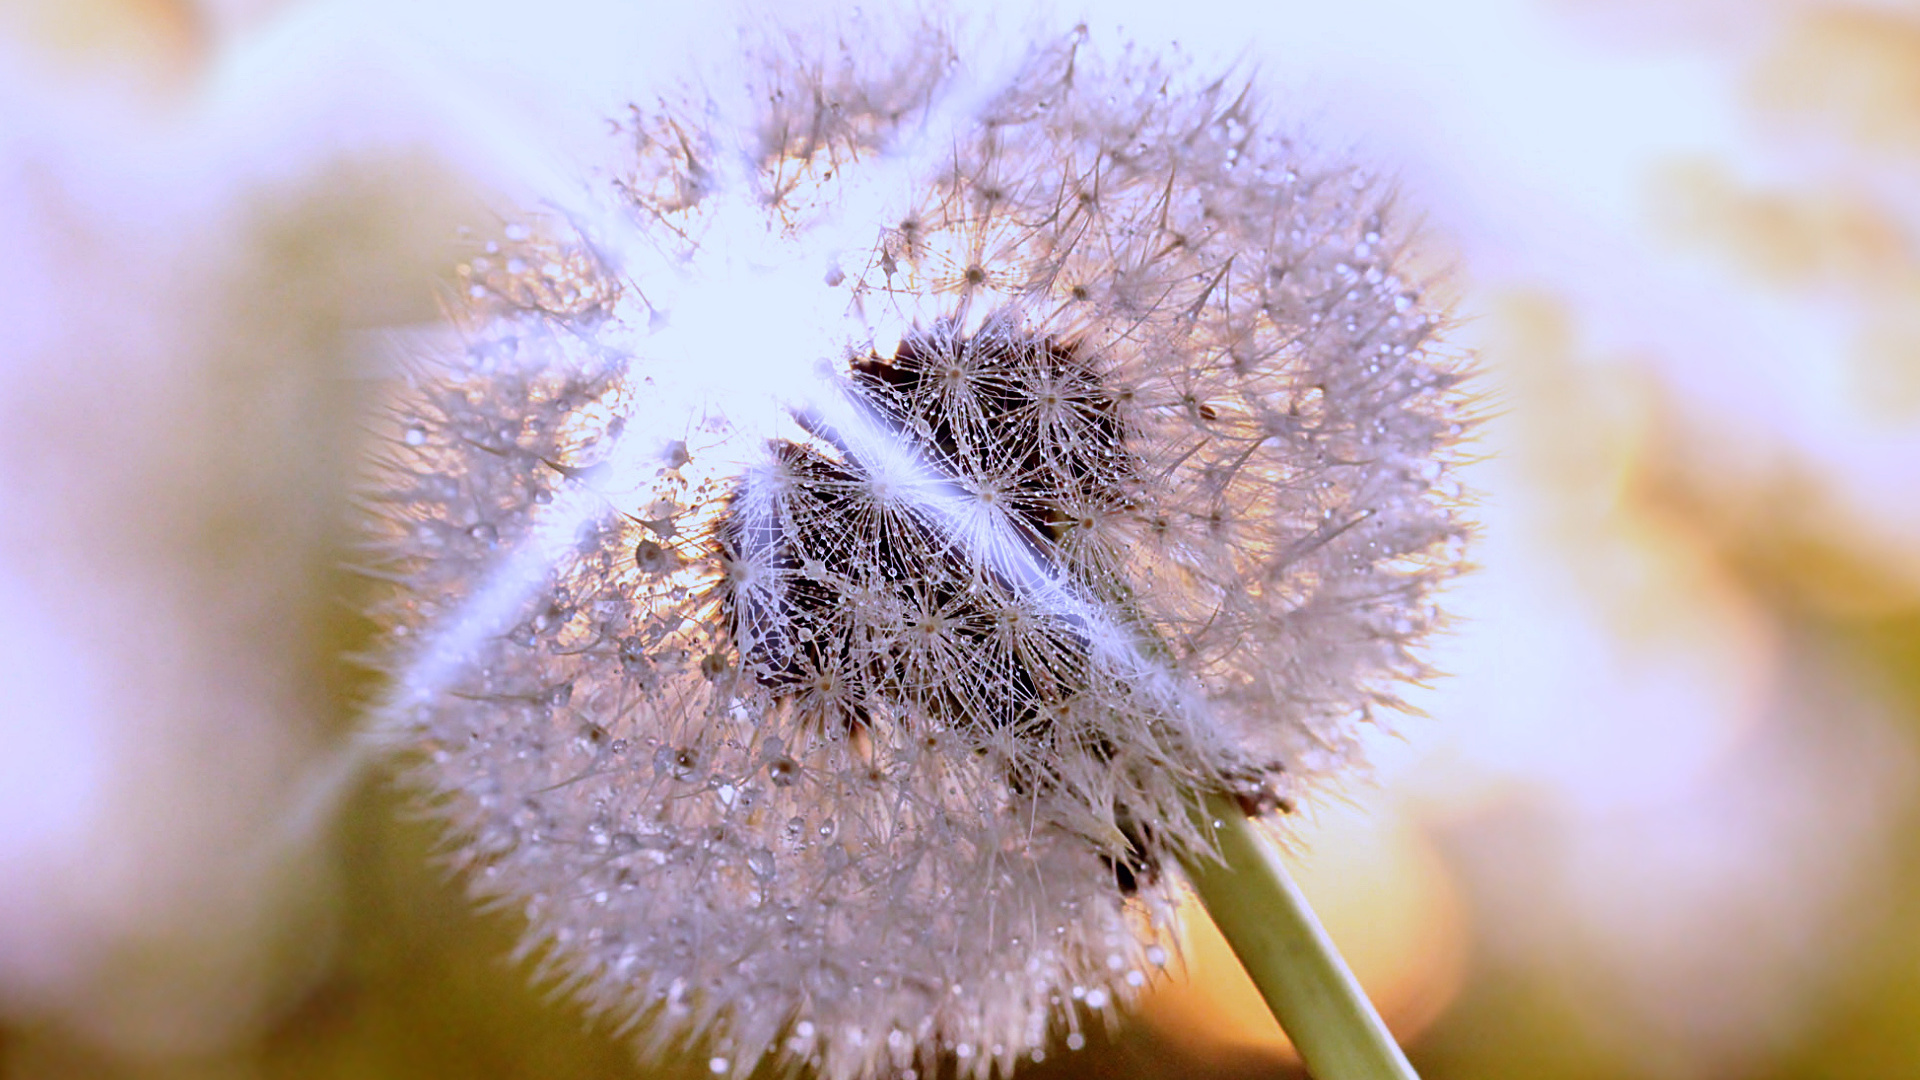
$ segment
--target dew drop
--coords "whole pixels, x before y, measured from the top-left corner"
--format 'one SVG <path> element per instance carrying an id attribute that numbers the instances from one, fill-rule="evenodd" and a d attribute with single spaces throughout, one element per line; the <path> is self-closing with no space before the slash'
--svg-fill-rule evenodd
<path id="1" fill-rule="evenodd" d="M 629 637 L 621 641 L 618 652 L 620 663 L 629 675 L 644 675 L 651 670 L 652 664 L 647 656 L 641 640 L 636 637 Z"/>
<path id="2" fill-rule="evenodd" d="M 798 777 L 799 767 L 796 761 L 788 757 L 780 756 L 771 761 L 768 766 L 768 773 L 770 782 L 779 787 L 787 787 L 792 785 Z"/>
<path id="3" fill-rule="evenodd" d="M 690 749 L 661 746 L 654 754 L 653 763 L 656 774 L 665 773 L 679 780 L 688 780 L 694 776 L 698 765 L 697 755 Z"/>
<path id="4" fill-rule="evenodd" d="M 658 574 L 671 569 L 672 557 L 666 549 L 652 540 L 643 540 L 635 547 L 635 561 L 640 570 L 649 574 Z"/>
<path id="5" fill-rule="evenodd" d="M 775 876 L 776 868 L 775 857 L 772 851 L 764 848 L 759 848 L 749 853 L 747 857 L 748 868 L 753 875 L 763 880 L 770 880 Z"/>

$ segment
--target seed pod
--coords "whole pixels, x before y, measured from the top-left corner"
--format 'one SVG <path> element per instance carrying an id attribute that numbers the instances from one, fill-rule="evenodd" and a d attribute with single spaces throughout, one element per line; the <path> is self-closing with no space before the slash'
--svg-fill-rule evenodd
<path id="1" fill-rule="evenodd" d="M 1187 813 L 1203 793 L 1229 794 L 1257 813 L 1353 760 L 1359 728 L 1425 669 L 1413 650 L 1437 621 L 1429 593 L 1461 565 L 1454 448 L 1464 425 L 1459 379 L 1379 187 L 1354 169 L 1318 163 L 1264 126 L 1252 92 L 1139 61 L 1101 67 L 1077 34 L 1036 52 L 998 82 L 971 81 L 949 38 L 926 30 L 858 55 L 788 41 L 758 57 L 747 116 L 704 101 L 637 114 L 625 129 L 637 149 L 610 209 L 581 232 L 519 230 L 471 276 L 464 353 L 418 365 L 396 403 L 395 436 L 377 482 L 376 550 L 402 588 L 381 612 L 393 631 L 395 688 L 384 714 L 455 831 L 477 891 L 522 902 L 552 972 L 594 1006 L 635 1022 L 652 1048 L 697 1036 L 738 1076 L 769 1055 L 809 1061 L 835 1080 L 932 1069 L 943 1054 L 984 1076 L 1138 990 L 1178 888 L 1169 856 L 1200 844 Z"/>

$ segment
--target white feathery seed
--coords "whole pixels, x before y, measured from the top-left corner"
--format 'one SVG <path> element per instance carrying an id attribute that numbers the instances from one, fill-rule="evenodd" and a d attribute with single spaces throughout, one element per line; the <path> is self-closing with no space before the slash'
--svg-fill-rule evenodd
<path id="1" fill-rule="evenodd" d="M 1425 670 L 1414 649 L 1438 620 L 1429 594 L 1462 566 L 1458 482 L 1462 364 L 1437 339 L 1445 320 L 1407 270 L 1406 239 L 1379 184 L 1353 168 L 1317 162 L 1269 127 L 1252 90 L 1137 57 L 1103 62 L 1078 32 L 982 74 L 942 31 L 852 25 L 830 46 L 798 34 L 758 48 L 741 102 L 696 97 L 636 111 L 621 127 L 633 156 L 595 211 L 510 226 L 466 267 L 462 352 L 410 364 L 370 491 L 373 562 L 397 587 L 378 613 L 390 631 L 393 683 L 381 715 L 449 825 L 476 891 L 522 907 L 546 972 L 656 1049 L 698 1044 L 717 1074 L 743 1076 L 766 1058 L 810 1063 L 831 1080 L 957 1067 L 985 1077 L 1132 997 L 1164 941 L 1179 854 L 1204 844 L 1188 813 L 1209 792 L 1264 813 L 1355 758 L 1359 729 Z"/>

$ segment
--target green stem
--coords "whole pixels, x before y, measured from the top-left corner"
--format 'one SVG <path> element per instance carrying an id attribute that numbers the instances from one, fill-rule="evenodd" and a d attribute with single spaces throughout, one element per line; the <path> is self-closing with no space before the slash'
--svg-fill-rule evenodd
<path id="1" fill-rule="evenodd" d="M 1205 855 L 1182 860 L 1184 869 L 1201 900 L 1316 1080 L 1418 1080 L 1416 1075 L 1284 867 L 1275 848 L 1233 801 L 1212 795 L 1206 801 L 1207 828 L 1219 851 L 1218 860 Z"/>

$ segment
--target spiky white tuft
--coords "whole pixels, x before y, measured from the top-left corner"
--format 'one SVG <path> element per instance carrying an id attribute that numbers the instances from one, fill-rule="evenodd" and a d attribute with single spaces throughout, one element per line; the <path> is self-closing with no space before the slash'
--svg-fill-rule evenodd
<path id="1" fill-rule="evenodd" d="M 812 1062 L 834 1080 L 931 1067 L 944 1053 L 983 1076 L 1134 992 L 1169 911 L 1168 856 L 1200 844 L 1187 812 L 1208 792 L 1263 810 L 1354 758 L 1358 727 L 1424 669 L 1413 650 L 1437 621 L 1429 593 L 1459 567 L 1460 365 L 1436 343 L 1444 319 L 1421 295 L 1380 187 L 1352 168 L 1318 165 L 1263 125 L 1252 92 L 1139 61 L 1099 66 L 1078 34 L 1032 53 L 1012 73 L 970 79 L 949 37 L 924 29 L 882 48 L 769 46 L 743 110 L 697 100 L 633 118 L 634 159 L 606 209 L 573 228 L 514 229 L 471 267 L 464 354 L 418 365 L 402 390 L 374 495 L 376 550 L 401 587 L 382 612 L 393 638 L 389 728 L 415 749 L 479 892 L 521 902 L 549 967 L 591 1004 L 639 1024 L 649 1046 L 697 1036 L 737 1076 L 769 1055 Z"/>

